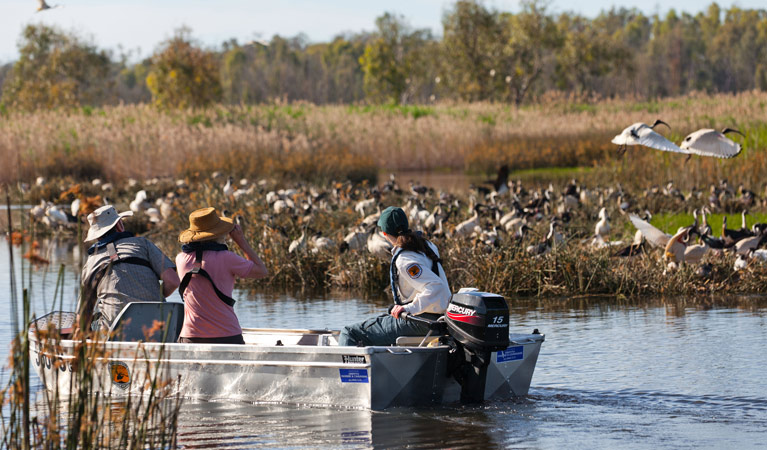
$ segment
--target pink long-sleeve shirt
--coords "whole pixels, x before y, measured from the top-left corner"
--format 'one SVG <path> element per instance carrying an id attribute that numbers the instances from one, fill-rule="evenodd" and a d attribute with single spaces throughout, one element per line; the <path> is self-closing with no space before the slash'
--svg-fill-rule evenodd
<path id="1" fill-rule="evenodd" d="M 182 297 L 185 303 L 184 314 L 184 322 L 180 336 L 188 338 L 212 338 L 234 336 L 243 333 L 233 308 L 222 301 L 216 294 L 210 282 L 202 276 L 194 275 L 190 281 Z M 202 267 L 211 277 L 221 292 L 231 297 L 233 292 L 235 277 L 245 277 L 251 270 L 255 263 L 229 251 L 204 251 Z M 176 264 L 179 278 L 183 279 L 184 275 L 194 267 L 195 253 L 182 253 L 176 255 Z"/>

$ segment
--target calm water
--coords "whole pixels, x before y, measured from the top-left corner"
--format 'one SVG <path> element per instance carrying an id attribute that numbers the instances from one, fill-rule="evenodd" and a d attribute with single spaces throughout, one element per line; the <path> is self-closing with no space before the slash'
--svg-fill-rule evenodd
<path id="1" fill-rule="evenodd" d="M 180 443 L 186 448 L 242 448 L 265 447 L 292 448 L 446 447 L 565 448 L 763 448 L 767 439 L 767 299 L 714 299 L 704 307 L 680 300 L 668 302 L 654 301 L 626 304 L 603 300 L 565 300 L 540 302 L 512 302 L 511 330 L 526 333 L 537 327 L 546 335 L 528 398 L 477 406 L 389 410 L 377 412 L 205 402 L 186 402 L 181 413 Z M 385 304 L 337 295 L 328 298 L 257 295 L 238 291 L 236 310 L 244 326 L 334 328 L 379 312 Z M 41 249 L 52 265 L 32 270 L 34 309 L 40 316 L 51 309 L 59 263 L 66 263 L 63 309 L 73 309 L 77 281 L 72 244 L 52 242 Z M 7 245 L 0 245 L 0 338 L 7 343 L 12 333 Z M 22 252 L 16 249 L 13 254 L 18 262 Z M 5 361 L 6 343 L 0 356 Z"/>

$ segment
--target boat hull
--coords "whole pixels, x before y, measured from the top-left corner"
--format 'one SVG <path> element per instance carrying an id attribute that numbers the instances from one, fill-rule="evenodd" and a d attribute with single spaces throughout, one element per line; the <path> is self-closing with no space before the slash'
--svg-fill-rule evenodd
<path id="1" fill-rule="evenodd" d="M 143 394 L 152 382 L 184 397 L 190 398 L 332 406 L 378 410 L 396 406 L 419 406 L 458 402 L 461 388 L 447 372 L 450 346 L 338 347 L 336 331 L 322 330 L 245 329 L 242 333 L 247 345 L 138 342 L 88 342 L 95 354 L 94 382 L 93 389 L 112 396 Z M 512 345 L 505 351 L 492 353 L 486 382 L 485 399 L 500 399 L 527 394 L 541 345 L 544 339 L 543 335 L 512 335 Z M 78 342 L 63 339 L 56 346 L 42 345 L 36 333 L 30 332 L 30 357 L 37 372 L 47 389 L 63 395 L 70 392 L 73 375 L 78 365 Z"/>

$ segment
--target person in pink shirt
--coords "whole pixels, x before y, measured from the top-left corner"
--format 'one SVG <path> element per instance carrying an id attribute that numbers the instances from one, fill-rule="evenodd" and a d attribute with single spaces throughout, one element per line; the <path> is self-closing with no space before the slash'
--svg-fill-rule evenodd
<path id="1" fill-rule="evenodd" d="M 214 208 L 209 207 L 194 211 L 189 215 L 190 227 L 179 235 L 179 240 L 182 244 L 182 252 L 176 256 L 176 266 L 181 283 L 179 291 L 185 304 L 183 325 L 178 342 L 183 343 L 209 343 L 244 344 L 241 327 L 233 308 L 235 301 L 231 298 L 236 277 L 258 279 L 268 276 L 268 269 L 245 239 L 241 227 L 233 223 L 231 219 L 219 216 Z M 242 251 L 246 258 L 229 251 L 225 244 L 228 235 Z"/>

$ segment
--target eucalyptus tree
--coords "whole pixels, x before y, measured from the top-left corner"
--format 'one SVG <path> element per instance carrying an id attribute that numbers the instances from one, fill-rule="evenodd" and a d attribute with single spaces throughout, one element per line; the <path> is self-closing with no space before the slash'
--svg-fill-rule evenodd
<path id="1" fill-rule="evenodd" d="M 215 53 L 201 48 L 191 37 L 191 31 L 187 28 L 181 28 L 175 32 L 174 36 L 164 42 L 153 56 L 150 69 L 146 79 L 147 85 L 151 92 L 154 103 L 162 107 L 202 107 L 221 100 L 221 85 L 218 61 Z"/>
<path id="2" fill-rule="evenodd" d="M 87 42 L 72 33 L 67 33 L 56 28 L 40 24 L 25 27 L 18 45 L 19 57 L 3 85 L 3 103 L 9 106 L 24 109 L 53 108 L 63 106 L 74 106 L 104 102 L 109 88 L 110 55 L 105 51 L 97 49 L 95 45 Z"/>
<path id="3" fill-rule="evenodd" d="M 388 12 L 376 19 L 376 31 L 366 46 L 365 51 L 359 60 L 364 76 L 364 85 L 365 91 L 369 98 L 380 101 L 390 101 L 396 103 L 407 103 L 411 97 L 415 94 L 417 82 L 421 77 L 423 68 L 421 62 L 426 44 L 431 38 L 428 30 L 412 30 L 403 17 Z"/>
<path id="4" fill-rule="evenodd" d="M 447 11 L 443 17 L 443 36 L 444 58 L 442 67 L 443 73 L 442 80 L 463 100 L 483 100 L 490 99 L 496 90 L 496 76 L 500 75 L 501 65 L 504 61 L 503 55 L 505 27 L 498 13 L 485 7 L 482 3 L 474 0 L 458 0 L 452 9 Z"/>
<path id="5" fill-rule="evenodd" d="M 502 18 L 505 30 L 505 44 L 501 50 L 500 70 L 496 76 L 497 80 L 496 85 L 506 86 L 500 90 L 507 92 L 508 98 L 516 105 L 520 105 L 536 83 L 538 83 L 545 71 L 547 65 L 553 65 L 555 53 L 563 45 L 563 37 L 552 16 L 548 15 L 544 3 L 539 0 L 524 0 L 522 4 L 522 11 L 517 14 L 503 14 Z"/>

